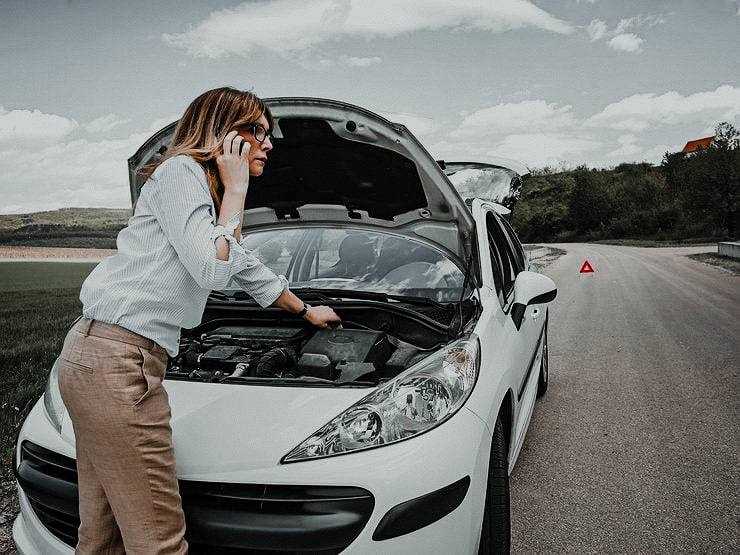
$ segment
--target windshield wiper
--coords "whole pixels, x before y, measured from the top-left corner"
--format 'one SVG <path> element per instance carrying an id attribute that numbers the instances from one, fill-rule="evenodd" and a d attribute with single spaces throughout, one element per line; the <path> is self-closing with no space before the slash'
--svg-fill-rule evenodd
<path id="1" fill-rule="evenodd" d="M 422 296 L 390 294 L 381 292 L 346 289 L 299 287 L 290 291 L 309 300 L 316 300 L 327 303 L 335 302 L 343 298 L 372 300 L 387 303 L 391 301 L 395 302 L 446 308 L 451 303 L 455 305 L 455 301 L 441 302 Z M 237 290 L 230 293 L 214 290 L 208 295 L 212 299 L 231 302 L 235 301 L 257 304 L 249 294 L 241 290 Z"/>
<path id="2" fill-rule="evenodd" d="M 214 290 L 209 293 L 209 298 L 212 298 L 216 300 L 227 301 L 243 301 L 247 302 L 251 304 L 257 304 L 251 296 L 244 291 L 238 290 L 230 294 L 222 291 Z"/>
<path id="3" fill-rule="evenodd" d="M 290 290 L 296 293 L 307 294 L 330 295 L 334 297 L 341 297 L 359 299 L 373 300 L 383 302 L 395 301 L 421 305 L 433 306 L 442 308 L 447 307 L 450 303 L 444 303 L 422 296 L 401 295 L 372 291 L 366 291 L 350 289 L 316 288 L 303 287 Z"/>

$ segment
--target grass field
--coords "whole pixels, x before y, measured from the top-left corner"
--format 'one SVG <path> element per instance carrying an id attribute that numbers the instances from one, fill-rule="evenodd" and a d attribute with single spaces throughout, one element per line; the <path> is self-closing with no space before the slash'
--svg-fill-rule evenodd
<path id="1" fill-rule="evenodd" d="M 33 404 L 43 392 L 49 370 L 62 347 L 65 335 L 73 321 L 81 314 L 82 307 L 78 297 L 81 283 L 97 263 L 16 261 L 0 263 L 0 475 L 7 475 L 11 467 L 11 451 L 19 428 Z"/>

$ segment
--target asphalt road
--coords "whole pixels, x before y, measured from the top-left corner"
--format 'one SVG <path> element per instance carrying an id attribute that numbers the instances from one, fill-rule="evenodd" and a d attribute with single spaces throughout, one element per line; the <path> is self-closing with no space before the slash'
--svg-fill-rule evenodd
<path id="1" fill-rule="evenodd" d="M 740 325 L 740 278 L 722 270 L 688 258 L 684 255 L 713 250 L 709 247 L 675 248 L 643 248 L 585 244 L 555 244 L 568 252 L 543 271 L 558 283 L 558 296 L 551 306 L 549 334 L 550 382 L 548 393 L 535 407 L 525 444 L 512 476 L 512 549 L 522 552 L 542 551 L 613 552 L 738 551 L 738 479 L 737 386 Z M 586 258 L 595 269 L 593 275 L 577 273 Z"/>

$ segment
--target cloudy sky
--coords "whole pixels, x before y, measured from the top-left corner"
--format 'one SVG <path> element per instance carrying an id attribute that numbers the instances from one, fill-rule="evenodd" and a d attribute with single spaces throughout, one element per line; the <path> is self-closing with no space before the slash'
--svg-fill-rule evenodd
<path id="1" fill-rule="evenodd" d="M 226 84 L 252 90 L 261 96 L 313 96 L 333 98 L 361 105 L 407 125 L 436 157 L 468 160 L 488 154 L 517 158 L 533 167 L 588 165 L 602 168 L 633 160 L 659 161 L 665 152 L 681 149 L 686 140 L 706 136 L 722 120 L 740 124 L 740 4 L 734 0 L 394 0 L 299 0 L 138 2 L 1 0 L 0 13 L 0 213 L 18 213 L 72 206 L 130 207 L 125 161 L 152 132 L 178 117 L 193 98 L 206 89 Z"/>

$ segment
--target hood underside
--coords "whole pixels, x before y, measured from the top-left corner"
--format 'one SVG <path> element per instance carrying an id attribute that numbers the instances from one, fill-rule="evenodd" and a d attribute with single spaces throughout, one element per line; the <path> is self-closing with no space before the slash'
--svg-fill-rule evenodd
<path id="1" fill-rule="evenodd" d="M 474 224 L 472 215 L 457 191 L 437 163 L 404 125 L 391 122 L 376 114 L 359 107 L 333 100 L 312 98 L 265 98 L 274 118 L 273 143 L 263 175 L 251 178 L 245 204 L 244 228 L 272 227 L 283 223 L 320 222 L 381 227 L 425 240 L 442 249 L 462 267 L 469 256 Z M 132 204 L 136 203 L 143 181 L 138 173 L 141 167 L 161 156 L 171 141 L 177 121 L 151 136 L 129 160 L 129 170 Z"/>

